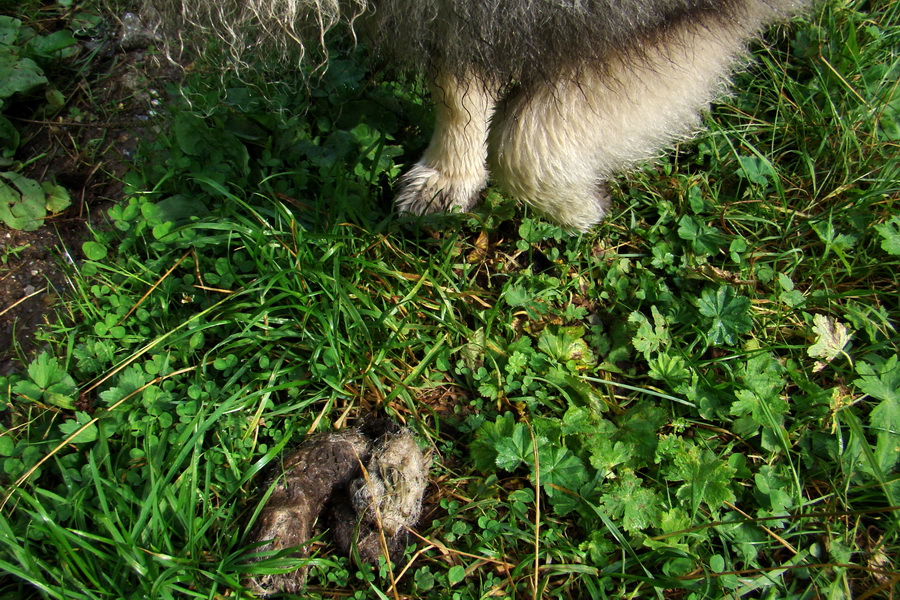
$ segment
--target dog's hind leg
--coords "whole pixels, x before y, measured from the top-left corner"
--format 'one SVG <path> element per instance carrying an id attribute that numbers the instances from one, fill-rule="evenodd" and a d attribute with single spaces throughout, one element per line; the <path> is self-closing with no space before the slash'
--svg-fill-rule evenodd
<path id="1" fill-rule="evenodd" d="M 463 79 L 442 72 L 432 80 L 432 95 L 435 102 L 436 114 L 435 130 L 429 145 L 421 159 L 401 180 L 401 188 L 395 199 L 397 209 L 401 212 L 424 214 L 443 210 L 465 212 L 477 202 L 479 193 L 487 185 L 487 140 L 489 123 L 496 104 L 496 92 L 480 78 L 474 77 Z"/>
<path id="2" fill-rule="evenodd" d="M 678 24 L 630 56 L 612 58 L 600 66 L 583 65 L 576 74 L 563 74 L 537 88 L 527 89 L 507 99 L 498 110 L 490 135 L 490 166 L 493 177 L 507 193 L 531 205 L 563 226 L 584 232 L 603 218 L 608 208 L 604 182 L 613 175 L 657 154 L 660 150 L 689 135 L 699 127 L 702 111 L 721 93 L 731 67 L 743 50 L 744 41 L 755 32 L 762 20 L 745 14 L 743 19 L 725 20 L 710 18 L 707 22 Z"/>

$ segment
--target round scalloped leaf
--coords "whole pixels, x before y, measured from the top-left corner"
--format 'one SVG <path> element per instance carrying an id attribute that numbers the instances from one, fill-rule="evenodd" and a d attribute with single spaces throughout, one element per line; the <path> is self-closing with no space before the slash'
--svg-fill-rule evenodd
<path id="1" fill-rule="evenodd" d="M 97 242 L 92 241 L 88 241 L 82 244 L 82 251 L 86 259 L 98 261 L 103 259 L 107 256 L 108 252 L 107 248 L 103 245 Z"/>

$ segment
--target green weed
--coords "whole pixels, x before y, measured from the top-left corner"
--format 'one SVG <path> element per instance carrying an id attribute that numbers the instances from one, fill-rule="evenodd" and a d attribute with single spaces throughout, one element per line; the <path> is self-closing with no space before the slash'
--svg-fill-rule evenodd
<path id="1" fill-rule="evenodd" d="M 110 211 L 112 227 L 84 245 L 85 262 L 69 273 L 76 290 L 59 308 L 59 322 L 43 332 L 45 349 L 19 374 L 0 380 L 7 408 L 0 444 L 0 465 L 9 483 L 0 515 L 0 590 L 10 597 L 92 598 L 249 597 L 240 584 L 247 575 L 297 566 L 297 559 L 278 555 L 248 564 L 247 529 L 258 507 L 260 474 L 308 432 L 341 426 L 374 409 L 412 426 L 436 454 L 423 522 L 403 561 L 392 569 L 359 567 L 317 545 L 307 598 L 346 597 L 797 598 L 889 597 L 896 585 L 900 311 L 895 120 L 898 24 L 896 3 L 824 6 L 810 21 L 776 33 L 709 119 L 709 130 L 672 157 L 617 182 L 618 213 L 592 233 L 574 238 L 490 193 L 482 209 L 443 221 L 441 232 L 390 216 L 390 186 L 424 141 L 410 126 L 425 110 L 415 87 L 370 78 L 355 52 L 333 52 L 330 68 L 307 88 L 298 81 L 226 82 L 225 91 L 197 77 L 187 82 L 168 128 L 144 149 L 128 180 L 130 198 Z"/>
<path id="2" fill-rule="evenodd" d="M 17 127 L 3 114 L 17 97 L 42 90 L 48 105 L 59 108 L 64 105 L 65 100 L 61 92 L 52 86 L 41 65 L 53 64 L 73 55 L 76 40 L 69 30 L 61 30 L 48 35 L 40 35 L 18 19 L 0 14 L 0 170 L 0 222 L 11 228 L 32 231 L 40 227 L 46 217 L 64 210 L 71 202 L 68 192 L 62 187 L 51 182 L 38 182 L 19 173 L 22 166 L 14 161 L 15 153 L 22 140 Z"/>

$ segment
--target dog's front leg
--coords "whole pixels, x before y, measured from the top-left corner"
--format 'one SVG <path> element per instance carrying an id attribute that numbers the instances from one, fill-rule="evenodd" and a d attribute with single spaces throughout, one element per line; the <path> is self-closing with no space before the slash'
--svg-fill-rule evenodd
<path id="1" fill-rule="evenodd" d="M 446 73 L 437 73 L 432 82 L 432 95 L 435 103 L 436 115 L 435 129 L 430 144 L 420 160 L 401 180 L 401 188 L 395 200 L 398 211 L 420 215 L 443 210 L 465 212 L 477 203 L 479 192 L 487 185 L 487 141 L 489 125 L 497 100 L 497 90 L 481 78 L 473 76 L 462 78 Z"/>

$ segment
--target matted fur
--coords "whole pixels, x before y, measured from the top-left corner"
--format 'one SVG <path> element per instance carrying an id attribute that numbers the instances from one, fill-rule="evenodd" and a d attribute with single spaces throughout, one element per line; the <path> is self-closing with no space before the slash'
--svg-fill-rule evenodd
<path id="1" fill-rule="evenodd" d="M 342 22 L 366 37 L 372 50 L 395 67 L 429 73 L 437 110 L 435 132 L 423 157 L 404 177 L 395 202 L 400 211 L 422 214 L 439 210 L 467 210 L 477 202 L 491 175 L 504 190 L 566 226 L 583 232 L 606 215 L 605 180 L 696 131 L 703 110 L 725 89 L 730 70 L 743 54 L 747 43 L 767 25 L 801 10 L 805 0 L 159 0 L 145 0 L 171 21 L 202 26 L 226 41 L 239 59 L 246 50 L 263 46 L 302 52 L 311 44 L 321 46 L 324 32 Z"/>

